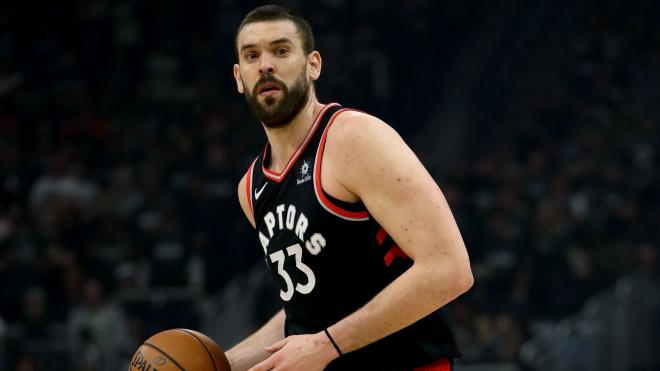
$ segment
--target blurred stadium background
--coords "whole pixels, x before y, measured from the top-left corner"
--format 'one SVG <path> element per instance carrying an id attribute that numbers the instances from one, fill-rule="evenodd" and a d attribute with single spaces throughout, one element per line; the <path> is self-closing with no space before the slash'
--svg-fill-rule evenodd
<path id="1" fill-rule="evenodd" d="M 317 86 L 321 100 L 361 108 L 386 120 L 400 132 L 427 165 L 450 201 L 471 255 L 476 282 L 473 290 L 445 309 L 465 353 L 456 370 L 575 370 L 660 371 L 660 289 L 657 257 L 660 225 L 659 170 L 660 68 L 660 4 L 654 1 L 400 1 L 294 0 L 279 2 L 297 9 L 312 22 L 325 65 Z M 233 86 L 234 31 L 245 13 L 260 3 L 232 0 L 139 0 L 41 1 L 4 1 L 0 7 L 0 370 L 122 370 L 138 344 L 154 332 L 174 326 L 200 329 L 228 348 L 277 310 L 277 292 L 269 282 L 258 244 L 236 201 L 235 185 L 266 138 Z"/>

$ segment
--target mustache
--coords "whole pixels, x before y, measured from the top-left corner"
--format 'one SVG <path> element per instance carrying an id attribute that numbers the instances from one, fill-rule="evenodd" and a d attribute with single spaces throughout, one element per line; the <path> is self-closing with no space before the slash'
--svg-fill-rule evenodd
<path id="1" fill-rule="evenodd" d="M 255 96 L 258 92 L 259 87 L 267 83 L 272 83 L 276 85 L 279 89 L 285 91 L 286 89 L 286 85 L 280 80 L 276 78 L 271 74 L 263 74 L 257 81 L 252 91 L 253 96 L 254 94 Z"/>

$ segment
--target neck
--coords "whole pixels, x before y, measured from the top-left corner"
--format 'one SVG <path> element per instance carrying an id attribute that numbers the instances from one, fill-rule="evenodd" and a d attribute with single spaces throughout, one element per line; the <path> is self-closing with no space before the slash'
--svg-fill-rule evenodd
<path id="1" fill-rule="evenodd" d="M 272 128 L 264 127 L 270 146 L 270 162 L 269 169 L 276 172 L 282 171 L 290 158 L 303 141 L 311 126 L 313 125 L 314 119 L 324 106 L 316 100 L 315 94 L 312 93 L 304 107 L 301 110 L 288 124 L 277 128 Z"/>

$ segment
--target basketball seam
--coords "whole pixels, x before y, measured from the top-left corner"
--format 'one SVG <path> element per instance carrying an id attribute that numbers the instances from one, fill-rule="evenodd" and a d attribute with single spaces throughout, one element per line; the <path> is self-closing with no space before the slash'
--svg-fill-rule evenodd
<path id="1" fill-rule="evenodd" d="M 181 331 L 191 336 L 201 344 L 204 348 L 211 359 L 214 367 L 214 371 L 218 371 L 215 359 L 210 351 L 201 339 L 198 338 L 195 334 L 188 331 L 184 329 L 178 329 L 176 330 Z"/>
<path id="2" fill-rule="evenodd" d="M 158 347 L 148 342 L 144 342 L 143 344 L 151 347 L 155 349 L 164 355 L 178 367 L 183 371 L 186 371 L 175 359 Z"/>

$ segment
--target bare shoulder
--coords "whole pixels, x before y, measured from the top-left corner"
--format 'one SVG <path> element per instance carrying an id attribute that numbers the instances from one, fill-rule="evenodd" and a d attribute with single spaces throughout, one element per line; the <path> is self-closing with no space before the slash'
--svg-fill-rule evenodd
<path id="1" fill-rule="evenodd" d="M 365 113 L 353 111 L 344 111 L 336 119 L 328 133 L 326 151 L 325 156 L 333 159 L 333 163 L 341 169 L 333 172 L 340 184 L 364 201 L 365 191 L 379 189 L 388 192 L 384 187 L 391 186 L 404 187 L 408 182 L 400 182 L 399 179 L 429 179 L 428 174 L 414 153 L 395 130 L 381 119 Z"/>
<path id="2" fill-rule="evenodd" d="M 342 159 L 343 167 L 372 167 L 377 164 L 386 163 L 397 159 L 402 160 L 416 158 L 408 146 L 397 132 L 389 125 L 377 117 L 358 111 L 343 111 L 335 120 L 327 135 L 327 152 L 333 157 Z"/>
<path id="3" fill-rule="evenodd" d="M 328 133 L 328 141 L 334 146 L 345 147 L 350 148 L 354 151 L 360 151 L 365 145 L 376 144 L 380 140 L 401 140 L 400 136 L 396 132 L 393 128 L 382 120 L 376 117 L 363 112 L 350 110 L 341 112 L 336 118 L 331 128 Z"/>
<path id="4" fill-rule="evenodd" d="M 238 184 L 237 191 L 239 202 L 242 209 L 246 217 L 253 227 L 255 227 L 255 223 L 252 209 L 250 206 L 250 202 L 248 198 L 250 190 L 247 190 L 247 172 L 241 179 Z"/>

